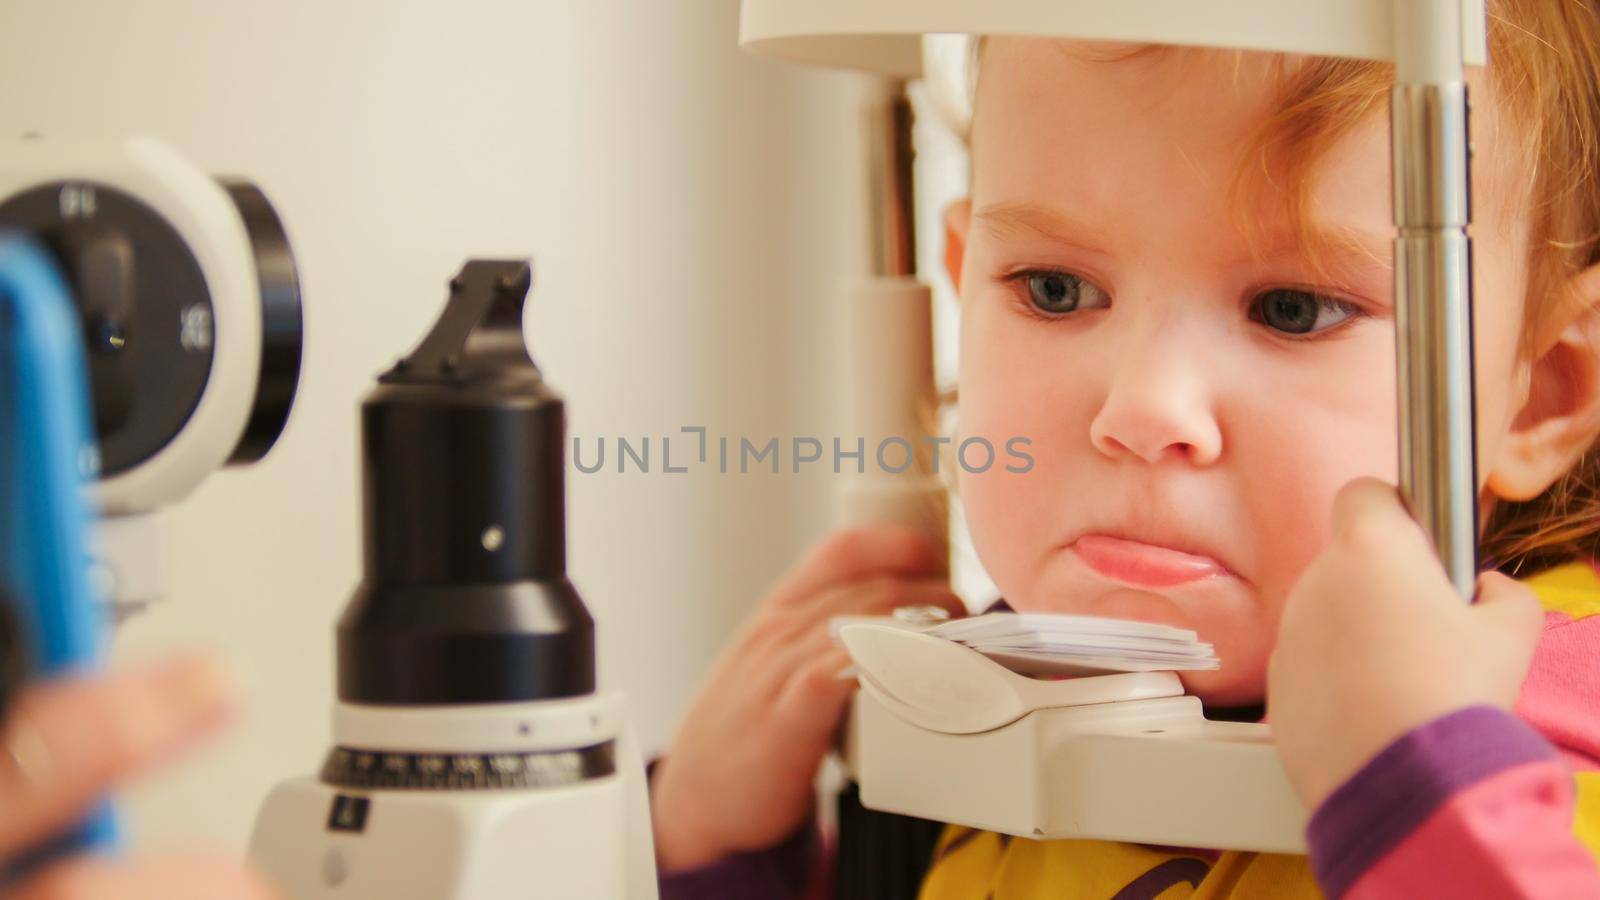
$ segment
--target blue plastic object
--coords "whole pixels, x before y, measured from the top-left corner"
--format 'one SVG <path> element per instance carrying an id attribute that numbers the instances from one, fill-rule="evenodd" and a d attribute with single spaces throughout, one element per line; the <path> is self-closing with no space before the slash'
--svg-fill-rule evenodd
<path id="1" fill-rule="evenodd" d="M 97 456 L 92 432 L 85 359 L 78 316 L 66 284 L 48 251 L 26 235 L 0 230 L 0 590 L 13 606 L 28 655 L 29 679 L 98 670 L 102 660 L 107 622 L 104 604 L 90 583 L 88 548 L 91 511 L 84 486 L 97 476 Z M 0 886 L 41 862 L 66 852 L 109 851 L 117 845 L 117 828 L 108 804 L 80 826 L 20 860 L 8 861 L 0 875 Z"/>

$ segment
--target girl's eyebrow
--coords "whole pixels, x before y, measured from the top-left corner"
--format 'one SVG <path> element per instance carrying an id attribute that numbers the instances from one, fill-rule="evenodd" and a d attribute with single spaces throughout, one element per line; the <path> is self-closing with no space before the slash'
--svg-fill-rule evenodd
<path id="1" fill-rule="evenodd" d="M 1388 269 L 1391 264 L 1394 233 L 1392 229 L 1377 230 L 1313 220 L 1301 228 L 1265 229 L 1256 233 L 1255 253 L 1258 259 L 1284 259 L 1310 256 L 1322 259 L 1338 270 L 1367 273 L 1376 268 Z M 1106 252 L 1110 243 L 1105 227 L 1095 220 L 1078 218 L 1065 211 L 1028 201 L 1007 201 L 987 204 L 974 213 L 975 221 L 998 239 L 1027 235 L 1072 245 L 1096 252 Z"/>
<path id="2" fill-rule="evenodd" d="M 1342 254 L 1352 257 L 1361 257 L 1374 262 L 1387 262 L 1392 254 L 1395 232 L 1392 227 L 1381 230 L 1328 222 L 1313 218 L 1301 228 L 1266 229 L 1259 232 L 1260 246 L 1268 256 L 1285 256 L 1306 251 Z"/>
<path id="3" fill-rule="evenodd" d="M 1386 298 L 1392 291 L 1394 231 L 1371 229 L 1312 220 L 1302 229 L 1285 229 L 1260 233 L 1253 258 L 1262 261 L 1292 261 L 1309 265 L 1318 275 L 1342 287 L 1362 287 L 1376 299 Z"/>
<path id="4" fill-rule="evenodd" d="M 1026 234 L 1081 247 L 1092 251 L 1103 252 L 1108 244 L 1105 229 L 1094 221 L 1077 219 L 1061 211 L 1035 203 L 1020 201 L 1008 201 L 985 205 L 974 213 L 974 220 L 998 239 Z"/>

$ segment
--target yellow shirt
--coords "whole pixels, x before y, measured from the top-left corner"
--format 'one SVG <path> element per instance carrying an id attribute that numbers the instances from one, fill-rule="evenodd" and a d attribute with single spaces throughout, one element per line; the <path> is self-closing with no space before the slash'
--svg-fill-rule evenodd
<path id="1" fill-rule="evenodd" d="M 1305 857 L 1276 854 L 1225 852 L 1214 863 L 1199 853 L 1151 848 L 1133 844 L 1090 840 L 1038 840 L 1019 838 L 957 826 L 947 826 L 935 850 L 933 864 L 919 894 L 919 900 L 1045 900 L 1162 900 L 1232 898 L 1321 898 Z"/>

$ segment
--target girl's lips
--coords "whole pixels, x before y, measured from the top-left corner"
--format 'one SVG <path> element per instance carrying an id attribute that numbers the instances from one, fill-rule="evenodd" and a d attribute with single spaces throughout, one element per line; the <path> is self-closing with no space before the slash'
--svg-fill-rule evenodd
<path id="1" fill-rule="evenodd" d="M 1191 554 L 1166 547 L 1098 534 L 1087 534 L 1078 538 L 1070 547 L 1086 565 L 1103 576 L 1132 585 L 1144 587 L 1169 587 L 1229 573 L 1227 568 L 1211 557 Z"/>

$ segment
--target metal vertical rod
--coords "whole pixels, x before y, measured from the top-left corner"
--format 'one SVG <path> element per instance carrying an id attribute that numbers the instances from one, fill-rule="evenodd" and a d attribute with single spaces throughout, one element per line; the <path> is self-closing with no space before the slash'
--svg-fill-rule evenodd
<path id="1" fill-rule="evenodd" d="M 910 276 L 916 274 L 916 245 L 913 171 L 914 154 L 912 139 L 913 113 L 904 81 L 885 78 L 878 87 L 881 93 L 863 106 L 863 126 L 867 236 L 870 243 L 869 274 L 876 276 Z"/>
<path id="2" fill-rule="evenodd" d="M 1470 166 L 1467 89 L 1461 73 L 1459 0 L 1396 0 L 1397 83 L 1392 95 L 1392 138 L 1396 235 L 1394 262 L 1401 492 L 1409 507 L 1432 540 L 1450 580 L 1464 598 L 1472 598 L 1477 572 L 1477 491 L 1472 320 Z"/>
<path id="3" fill-rule="evenodd" d="M 934 401 L 929 290 L 917 280 L 913 162 L 913 112 L 903 80 L 882 79 L 864 104 L 861 128 L 867 246 L 866 276 L 849 287 L 846 324 L 852 328 L 844 368 L 852 398 L 845 403 L 857 431 L 876 431 L 886 423 L 898 432 L 921 432 L 931 427 Z M 861 803 L 859 787 L 852 782 L 838 793 L 836 810 L 839 850 L 834 900 L 910 900 L 917 896 L 942 827 L 937 823 L 868 808 Z M 932 468 L 932 449 L 919 445 L 912 470 L 868 480 L 853 476 L 840 495 L 841 519 L 851 524 L 891 521 L 922 528 L 942 546 L 947 534 L 947 495 Z M 854 724 L 843 732 L 848 745 Z M 916 433 L 901 433 L 900 438 L 917 439 Z"/>

